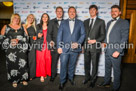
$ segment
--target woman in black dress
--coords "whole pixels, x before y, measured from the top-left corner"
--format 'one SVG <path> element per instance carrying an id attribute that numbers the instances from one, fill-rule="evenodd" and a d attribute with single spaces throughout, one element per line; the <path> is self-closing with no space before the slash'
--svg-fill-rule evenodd
<path id="1" fill-rule="evenodd" d="M 17 83 L 22 82 L 24 86 L 25 85 L 29 84 L 27 82 L 28 78 L 27 63 L 27 57 L 26 53 L 28 48 L 27 45 L 27 33 L 26 29 L 22 26 L 21 27 L 20 19 L 21 21 L 19 14 L 13 14 L 11 17 L 11 21 L 9 25 L 4 25 L 4 26 L 1 31 L 1 39 L 3 40 L 2 43 L 2 48 L 4 48 L 6 53 L 6 61 L 7 75 L 8 81 L 12 82 L 12 86 L 15 87 L 17 87 Z"/>
<path id="2" fill-rule="evenodd" d="M 35 47 L 36 33 L 35 18 L 33 14 L 29 14 L 27 17 L 26 22 L 26 24 L 24 25 L 27 30 L 29 38 L 29 44 L 28 59 L 28 63 L 29 65 L 28 64 L 29 72 L 29 77 L 31 81 L 36 75 L 36 51 L 34 47 Z"/>

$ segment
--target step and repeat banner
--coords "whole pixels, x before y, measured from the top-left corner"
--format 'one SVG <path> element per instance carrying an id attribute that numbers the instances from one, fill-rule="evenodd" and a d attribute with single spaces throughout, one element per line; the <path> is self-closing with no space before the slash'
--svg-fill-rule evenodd
<path id="1" fill-rule="evenodd" d="M 41 18 L 41 15 L 44 13 L 48 13 L 50 17 L 50 19 L 52 19 L 56 17 L 55 10 L 57 6 L 59 6 L 63 7 L 64 11 L 64 19 L 67 19 L 68 17 L 68 9 L 70 6 L 74 6 L 77 10 L 77 18 L 83 21 L 88 18 L 90 17 L 89 12 L 89 6 L 94 4 L 98 6 L 98 10 L 99 12 L 98 17 L 104 19 L 106 23 L 111 19 L 110 13 L 111 9 L 111 6 L 115 4 L 119 5 L 119 0 L 13 0 L 14 4 L 14 13 L 16 13 L 20 14 L 22 23 L 25 23 L 26 18 L 30 13 L 35 15 L 36 21 L 38 24 Z M 75 72 L 76 75 L 84 75 L 84 54 L 81 53 L 78 58 L 78 59 Z M 99 63 L 98 76 L 104 76 L 105 72 L 104 74 L 105 67 L 104 66 L 105 60 L 105 55 L 103 49 L 101 54 Z M 58 63 L 58 74 L 60 71 L 60 60 Z"/>

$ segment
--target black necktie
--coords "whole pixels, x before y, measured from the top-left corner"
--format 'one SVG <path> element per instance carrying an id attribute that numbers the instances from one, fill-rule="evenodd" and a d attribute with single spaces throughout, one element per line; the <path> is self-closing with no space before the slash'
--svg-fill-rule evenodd
<path id="1" fill-rule="evenodd" d="M 88 37 L 90 33 L 92 28 L 93 22 L 94 19 L 91 19 L 91 23 L 89 27 L 89 28 Z"/>

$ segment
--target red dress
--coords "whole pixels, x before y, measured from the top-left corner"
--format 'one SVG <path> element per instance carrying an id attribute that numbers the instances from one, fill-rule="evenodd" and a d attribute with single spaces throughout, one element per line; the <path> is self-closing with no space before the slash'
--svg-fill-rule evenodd
<path id="1" fill-rule="evenodd" d="M 47 75 L 50 76 L 51 76 L 51 53 L 49 49 L 48 51 L 46 37 L 47 33 L 47 29 L 45 30 L 43 30 L 44 41 L 43 44 L 44 44 L 43 49 L 42 51 L 37 50 L 36 53 L 36 77 L 41 77 L 42 76 L 46 77 Z"/>

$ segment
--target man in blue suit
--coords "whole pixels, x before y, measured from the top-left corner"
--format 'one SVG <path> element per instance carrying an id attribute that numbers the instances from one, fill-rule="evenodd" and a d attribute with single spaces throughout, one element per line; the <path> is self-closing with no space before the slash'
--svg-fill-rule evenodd
<path id="1" fill-rule="evenodd" d="M 60 71 L 60 82 L 59 89 L 62 90 L 66 81 L 67 72 L 68 70 L 68 78 L 71 84 L 74 85 L 74 79 L 73 81 L 75 68 L 77 58 L 79 53 L 82 49 L 81 50 L 81 45 L 83 42 L 85 38 L 85 31 L 84 27 L 83 22 L 77 19 L 76 18 L 76 9 L 74 7 L 70 7 L 68 10 L 68 12 L 69 18 L 63 21 L 62 22 L 59 28 L 57 38 L 57 43 L 58 53 L 61 54 L 60 57 L 61 66 Z"/>
<path id="2" fill-rule="evenodd" d="M 129 25 L 128 21 L 124 20 L 120 18 L 121 13 L 120 8 L 118 5 L 113 5 L 111 8 L 111 15 L 113 19 L 112 20 L 108 22 L 106 32 L 107 32 L 106 35 L 105 44 L 106 42 L 105 55 L 105 73 L 104 82 L 98 86 L 108 87 L 110 86 L 111 76 L 111 69 L 113 66 L 113 71 L 114 79 L 112 91 L 118 91 L 120 86 L 120 81 L 121 69 L 120 71 L 121 58 L 124 54 L 123 50 L 124 48 L 124 46 L 128 39 L 129 31 Z"/>

